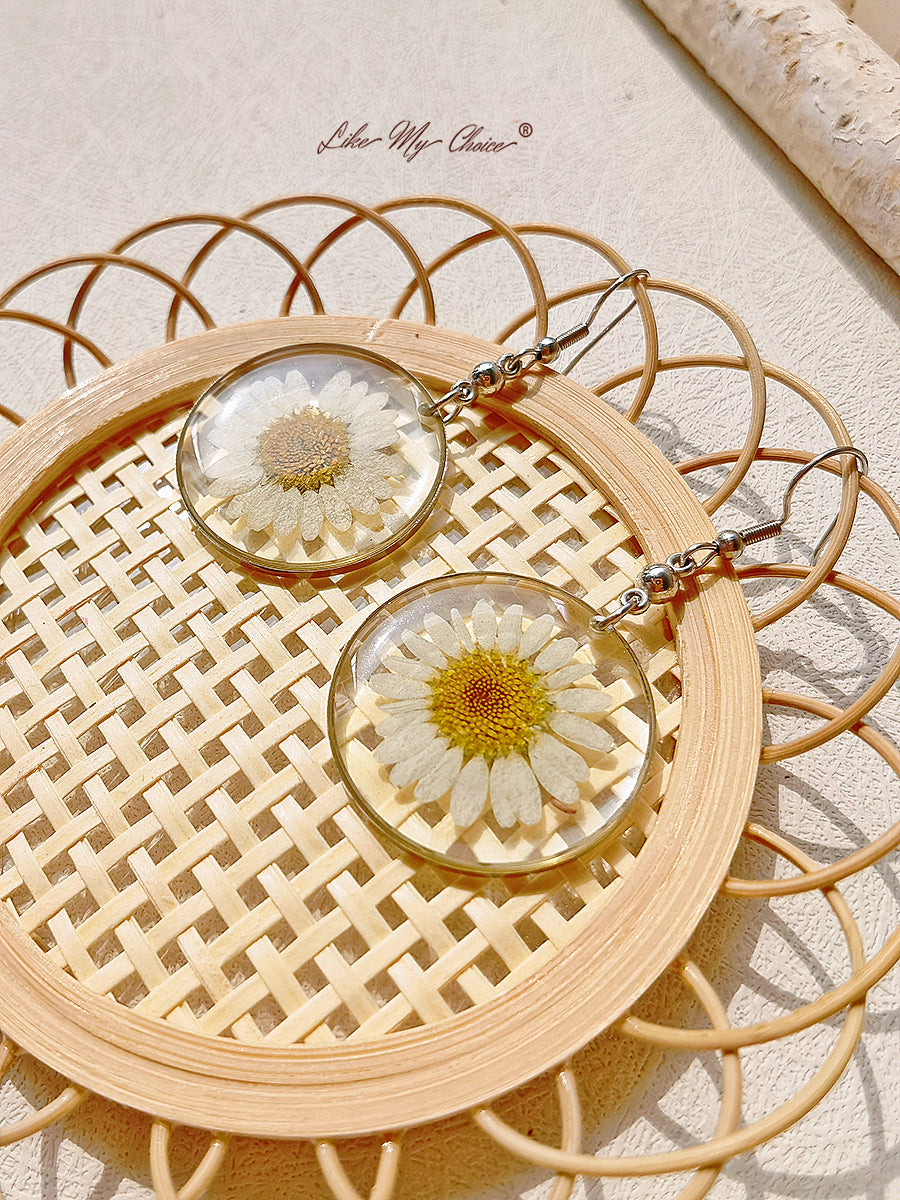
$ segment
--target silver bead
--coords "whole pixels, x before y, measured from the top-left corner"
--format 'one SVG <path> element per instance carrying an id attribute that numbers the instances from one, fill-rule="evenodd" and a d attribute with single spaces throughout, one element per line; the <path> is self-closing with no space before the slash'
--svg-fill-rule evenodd
<path id="1" fill-rule="evenodd" d="M 559 355 L 560 351 L 559 343 L 556 338 L 548 335 L 539 341 L 534 349 L 538 361 L 545 364 L 553 363 Z"/>
<path id="2" fill-rule="evenodd" d="M 676 573 L 669 564 L 655 563 L 645 567 L 641 574 L 641 583 L 649 594 L 651 602 L 657 604 L 666 602 L 672 599 L 677 595 L 679 588 L 679 581 Z"/>
<path id="3" fill-rule="evenodd" d="M 505 381 L 504 375 L 498 363 L 488 361 L 478 364 L 471 373 L 471 379 L 476 388 L 481 392 L 487 395 L 493 394 L 501 388 Z"/>
<path id="4" fill-rule="evenodd" d="M 745 539 L 739 531 L 733 530 L 725 530 L 718 533 L 715 540 L 715 545 L 721 557 L 729 560 L 740 556 L 745 548 Z"/>

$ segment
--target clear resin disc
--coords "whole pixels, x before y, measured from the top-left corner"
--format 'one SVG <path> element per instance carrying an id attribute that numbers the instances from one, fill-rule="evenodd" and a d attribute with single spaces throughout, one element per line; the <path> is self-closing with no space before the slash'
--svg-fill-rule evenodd
<path id="1" fill-rule="evenodd" d="M 365 621 L 341 654 L 330 686 L 328 720 L 334 760 L 351 795 L 375 826 L 409 850 L 449 867 L 481 873 L 527 872 L 554 865 L 592 850 L 621 830 L 647 772 L 656 735 L 654 712 L 648 682 L 632 650 L 618 632 L 591 633 L 589 623 L 596 611 L 580 599 L 540 580 L 502 574 L 477 573 L 442 577 L 394 595 Z"/>
<path id="2" fill-rule="evenodd" d="M 426 414 L 434 399 L 423 385 L 396 363 L 360 348 L 328 344 L 312 344 L 283 348 L 247 361 L 210 385 L 188 415 L 177 449 L 178 482 L 187 508 L 207 538 L 227 554 L 259 568 L 293 574 L 324 574 L 345 571 L 376 559 L 404 540 L 433 508 L 446 464 L 446 443 L 442 421 Z"/>

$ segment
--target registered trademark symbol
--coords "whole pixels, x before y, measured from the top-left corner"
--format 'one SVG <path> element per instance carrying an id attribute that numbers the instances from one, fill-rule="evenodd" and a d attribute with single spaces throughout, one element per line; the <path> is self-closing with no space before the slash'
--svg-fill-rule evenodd
<path id="1" fill-rule="evenodd" d="M 519 133 L 521 137 L 526 138 L 530 137 L 534 131 L 530 123 L 525 122 L 519 125 Z"/>

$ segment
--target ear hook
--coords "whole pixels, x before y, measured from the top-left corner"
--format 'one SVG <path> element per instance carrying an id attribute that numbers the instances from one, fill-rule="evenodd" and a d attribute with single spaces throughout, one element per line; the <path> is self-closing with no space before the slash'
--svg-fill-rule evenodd
<path id="1" fill-rule="evenodd" d="M 744 530 L 723 530 L 710 542 L 699 543 L 669 556 L 665 563 L 650 563 L 642 571 L 639 583 L 623 591 L 618 599 L 619 607 L 607 615 L 596 614 L 590 621 L 591 632 L 601 633 L 617 624 L 623 617 L 645 613 L 651 604 L 670 602 L 679 592 L 685 579 L 705 569 L 717 557 L 729 560 L 739 557 L 747 546 L 781 534 L 790 514 L 792 496 L 797 485 L 805 475 L 831 457 L 848 454 L 853 455 L 862 475 L 868 474 L 868 460 L 863 452 L 851 446 L 831 448 L 815 457 L 794 473 L 785 490 L 781 518 L 756 525 Z M 836 526 L 837 515 L 832 521 L 814 549 L 812 560 L 814 565 L 820 551 Z"/>
<path id="2" fill-rule="evenodd" d="M 867 475 L 869 467 L 868 460 L 865 454 L 854 446 L 834 447 L 817 456 L 797 471 L 789 482 L 785 491 L 781 521 L 782 526 L 788 521 L 793 491 L 805 475 L 824 461 L 832 457 L 849 454 L 856 458 L 861 475 Z M 814 566 L 821 551 L 837 524 L 838 517 L 836 514 L 813 550 L 811 562 Z"/>
<path id="3" fill-rule="evenodd" d="M 740 542 L 740 549 L 735 552 L 740 553 L 744 545 L 756 543 L 781 534 L 790 514 L 793 492 L 799 482 L 812 470 L 829 458 L 847 454 L 855 456 L 862 475 L 868 474 L 868 460 L 863 452 L 852 446 L 833 447 L 815 457 L 796 471 L 787 486 L 784 494 L 782 515 L 779 519 L 757 525 L 741 531 L 726 531 L 719 535 L 720 539 L 726 535 L 737 538 Z M 816 545 L 811 560 L 814 565 L 821 550 L 834 529 L 838 519 L 836 515 Z"/>
<path id="4" fill-rule="evenodd" d="M 637 268 L 618 277 L 600 294 L 584 324 L 569 333 L 575 333 L 583 328 L 584 334 L 579 333 L 579 338 L 587 333 L 602 306 L 609 297 L 622 287 L 639 278 L 649 278 L 649 271 L 644 268 Z M 636 297 L 584 346 L 561 370 L 565 375 L 609 333 L 637 306 Z"/>
<path id="5" fill-rule="evenodd" d="M 546 335 L 537 344 L 518 353 L 505 354 L 496 362 L 486 361 L 474 367 L 468 379 L 458 381 L 437 400 L 422 408 L 427 416 L 438 416 L 445 425 L 456 416 L 462 408 L 471 404 L 482 394 L 491 395 L 502 389 L 507 381 L 516 378 L 536 365 L 554 363 L 560 353 L 590 335 L 591 325 L 604 302 L 617 290 L 639 278 L 649 278 L 648 269 L 639 268 L 621 275 L 606 287 L 595 303 L 586 321 L 557 336 Z M 630 304 L 599 332 L 564 370 L 568 371 L 589 350 L 605 336 L 635 307 L 637 300 L 633 299 Z"/>

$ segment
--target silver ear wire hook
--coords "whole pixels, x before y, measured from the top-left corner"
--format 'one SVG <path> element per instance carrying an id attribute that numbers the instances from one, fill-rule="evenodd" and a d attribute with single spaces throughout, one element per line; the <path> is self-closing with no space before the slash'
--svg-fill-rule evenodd
<path id="1" fill-rule="evenodd" d="M 627 615 L 641 615 L 652 605 L 673 600 L 683 585 L 683 580 L 706 568 L 717 557 L 732 559 L 739 557 L 747 546 L 781 534 L 790 514 L 794 490 L 806 474 L 830 458 L 846 454 L 853 455 L 862 475 L 868 474 L 868 460 L 863 452 L 852 446 L 831 448 L 815 457 L 795 472 L 785 489 L 781 519 L 758 524 L 741 531 L 724 530 L 717 534 L 714 541 L 696 544 L 683 551 L 675 552 L 663 563 L 649 563 L 642 571 L 639 584 L 625 590 L 619 597 L 619 606 L 605 617 L 598 614 L 590 620 L 591 632 L 598 633 L 610 628 Z M 836 515 L 814 549 L 812 559 L 813 565 L 836 525 Z"/>
<path id="2" fill-rule="evenodd" d="M 632 299 L 628 305 L 620 312 L 583 347 L 579 351 L 561 371 L 566 375 L 606 336 L 637 306 L 637 299 Z M 612 282 L 599 297 L 583 325 L 588 328 L 592 325 L 600 309 L 607 299 L 622 287 L 638 278 L 649 278 L 649 271 L 641 268 L 625 273 Z"/>
<path id="3" fill-rule="evenodd" d="M 849 454 L 856 458 L 861 476 L 867 475 L 869 467 L 867 456 L 854 446 L 831 448 L 816 457 L 799 469 L 788 483 L 785 493 L 781 523 L 785 524 L 789 518 L 792 495 L 797 485 L 805 475 L 824 461 L 832 457 Z M 821 551 L 837 524 L 838 517 L 836 514 L 817 543 L 812 554 L 811 564 L 815 565 Z"/>
<path id="4" fill-rule="evenodd" d="M 604 290 L 595 303 L 586 321 L 557 336 L 547 335 L 534 346 L 517 353 L 504 354 L 497 362 L 483 362 L 474 367 L 468 379 L 458 381 L 441 397 L 423 410 L 428 416 L 438 416 L 446 424 L 481 395 L 491 395 L 501 390 L 507 381 L 516 378 L 536 365 L 553 363 L 560 353 L 589 335 L 592 324 L 605 301 L 618 290 L 638 278 L 648 278 L 648 269 L 640 268 L 625 273 L 614 280 Z M 633 301 L 599 332 L 567 366 L 563 373 L 567 372 L 635 307 L 637 300 Z"/>

